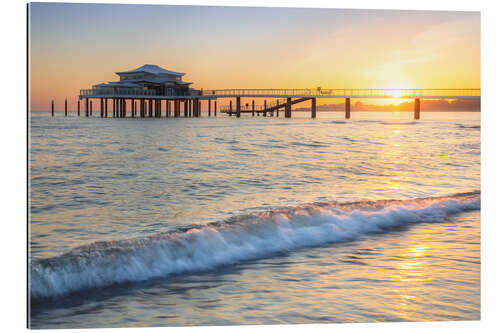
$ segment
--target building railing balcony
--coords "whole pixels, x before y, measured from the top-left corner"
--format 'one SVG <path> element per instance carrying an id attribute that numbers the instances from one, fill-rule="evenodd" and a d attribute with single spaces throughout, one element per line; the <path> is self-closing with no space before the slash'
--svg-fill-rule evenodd
<path id="1" fill-rule="evenodd" d="M 113 97 L 121 97 L 119 96 L 128 97 L 133 97 L 137 96 L 137 98 L 146 97 L 170 97 L 193 96 L 200 95 L 200 92 L 186 92 L 183 94 L 176 93 L 174 94 L 160 94 L 156 91 L 151 89 L 135 88 L 94 88 L 92 89 L 84 89 L 80 90 L 80 98 L 86 98 Z"/>

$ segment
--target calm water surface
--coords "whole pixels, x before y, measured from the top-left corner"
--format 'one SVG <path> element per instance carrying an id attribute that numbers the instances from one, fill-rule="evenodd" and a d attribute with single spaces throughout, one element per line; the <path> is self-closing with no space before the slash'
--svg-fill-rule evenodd
<path id="1" fill-rule="evenodd" d="M 30 120 L 30 185 L 31 327 L 38 328 L 200 325 L 439 320 L 471 320 L 480 318 L 480 113 L 423 113 L 420 122 L 413 121 L 411 113 L 354 113 L 351 121 L 343 121 L 343 113 L 319 113 L 317 120 L 310 120 L 305 112 L 288 119 L 250 116 L 189 119 L 115 119 L 56 117 L 33 113 Z"/>

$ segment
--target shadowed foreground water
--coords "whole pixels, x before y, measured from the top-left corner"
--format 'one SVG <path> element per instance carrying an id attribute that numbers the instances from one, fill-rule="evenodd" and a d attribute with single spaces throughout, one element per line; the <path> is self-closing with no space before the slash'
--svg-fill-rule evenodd
<path id="1" fill-rule="evenodd" d="M 30 211 L 31 293 L 32 299 L 31 326 L 37 328 L 249 324 L 423 320 L 463 320 L 480 319 L 480 207 L 478 190 L 480 186 L 480 122 L 478 113 L 422 113 L 422 121 L 414 122 L 410 113 L 353 113 L 353 121 L 343 121 L 341 113 L 319 115 L 319 119 L 279 119 L 262 117 L 181 119 L 118 119 L 52 118 L 35 113 L 31 119 L 30 158 L 31 185 Z M 412 201 L 416 198 L 430 198 L 426 201 Z"/>

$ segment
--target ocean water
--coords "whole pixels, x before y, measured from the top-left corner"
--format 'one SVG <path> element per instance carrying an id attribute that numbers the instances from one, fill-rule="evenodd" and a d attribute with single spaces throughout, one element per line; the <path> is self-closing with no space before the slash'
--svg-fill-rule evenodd
<path id="1" fill-rule="evenodd" d="M 344 121 L 342 113 L 320 113 L 314 121 L 305 113 L 294 113 L 292 119 L 252 116 L 175 119 L 105 119 L 32 113 L 30 117 L 29 279 L 30 327 L 45 328 L 318 323 L 397 321 L 471 320 L 480 319 L 480 113 L 422 113 L 422 120 L 414 121 L 411 113 L 352 113 L 352 120 Z"/>

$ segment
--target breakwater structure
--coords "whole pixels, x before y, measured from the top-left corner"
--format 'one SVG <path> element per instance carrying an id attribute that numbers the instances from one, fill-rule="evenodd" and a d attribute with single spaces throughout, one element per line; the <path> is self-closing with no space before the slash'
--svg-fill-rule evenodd
<path id="1" fill-rule="evenodd" d="M 229 100 L 229 104 L 218 111 L 227 115 L 239 117 L 243 114 L 279 116 L 280 110 L 284 112 L 284 118 L 292 118 L 292 106 L 299 103 L 310 102 L 311 118 L 316 118 L 318 99 L 345 99 L 345 119 L 351 119 L 351 99 L 414 99 L 414 119 L 420 119 L 420 104 L 422 99 L 480 99 L 480 89 L 476 88 L 408 89 L 325 89 L 320 87 L 313 89 L 216 89 L 196 90 L 189 86 L 193 83 L 182 81 L 183 73 L 167 70 L 155 65 L 144 65 L 133 70 L 115 73 L 120 77 L 120 81 L 97 84 L 90 89 L 81 89 L 78 97 L 77 114 L 81 115 L 81 101 L 84 101 L 85 117 L 93 116 L 93 100 L 99 104 L 99 115 L 103 118 L 113 117 L 118 118 L 134 118 L 139 117 L 162 118 L 162 113 L 166 117 L 181 117 L 181 113 L 186 117 L 201 117 L 202 102 L 206 103 L 207 116 L 217 116 L 217 99 Z M 256 106 L 255 98 L 263 100 L 263 105 Z M 54 115 L 54 100 L 51 100 L 51 114 Z M 67 100 L 65 100 L 65 115 L 68 114 Z M 242 103 L 242 99 L 251 100 L 251 103 Z M 107 109 L 111 101 L 113 108 Z"/>

